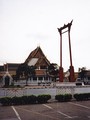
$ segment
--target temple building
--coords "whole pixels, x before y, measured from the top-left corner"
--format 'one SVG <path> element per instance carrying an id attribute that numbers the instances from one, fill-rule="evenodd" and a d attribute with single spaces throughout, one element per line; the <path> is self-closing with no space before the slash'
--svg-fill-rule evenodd
<path id="1" fill-rule="evenodd" d="M 28 64 L 28 66 L 36 66 L 35 73 L 36 73 L 34 77 L 30 78 L 30 81 L 33 82 L 35 81 L 40 82 L 40 81 L 45 82 L 43 81 L 47 82 L 46 81 L 48 82 L 51 81 L 51 77 L 49 74 L 48 76 L 47 69 L 50 64 L 50 61 L 47 59 L 42 50 L 40 47 L 38 47 L 34 50 L 33 50 L 25 61 L 26 64 Z"/>
<path id="2" fill-rule="evenodd" d="M 36 82 L 43 81 L 47 81 L 45 80 L 50 81 L 51 81 L 52 77 L 51 76 L 47 74 L 47 69 L 50 64 L 50 61 L 47 59 L 42 50 L 41 47 L 38 47 L 32 51 L 26 59 L 24 63 L 28 64 L 28 66 L 36 66 L 35 72 L 35 76 L 31 78 L 30 79 L 31 82 L 38 81 Z M 15 76 L 16 75 L 16 71 L 18 67 L 21 63 L 20 64 L 14 63 L 7 63 L 2 66 L 0 66 L 0 78 L 2 78 L 7 70 L 8 68 L 8 71 L 11 76 Z"/>

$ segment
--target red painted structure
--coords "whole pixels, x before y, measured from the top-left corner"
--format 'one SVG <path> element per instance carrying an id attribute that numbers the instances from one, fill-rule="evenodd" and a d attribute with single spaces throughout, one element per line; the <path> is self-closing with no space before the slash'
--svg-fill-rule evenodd
<path id="1" fill-rule="evenodd" d="M 59 72 L 60 75 L 59 76 L 60 82 L 63 82 L 64 76 L 62 64 L 62 34 L 68 32 L 69 46 L 70 60 L 70 69 L 69 67 L 70 72 L 70 76 L 69 80 L 70 82 L 74 82 L 74 68 L 72 64 L 72 58 L 71 47 L 70 34 L 71 26 L 73 21 L 72 21 L 66 25 L 64 23 L 64 26 L 60 28 L 58 28 L 58 32 L 60 33 L 60 74 Z M 65 29 L 68 28 L 68 30 L 64 32 L 61 31 Z"/>

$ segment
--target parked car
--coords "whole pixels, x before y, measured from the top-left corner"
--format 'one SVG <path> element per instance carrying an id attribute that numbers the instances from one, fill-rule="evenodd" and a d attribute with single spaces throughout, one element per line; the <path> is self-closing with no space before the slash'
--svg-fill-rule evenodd
<path id="1" fill-rule="evenodd" d="M 80 79 L 82 78 L 77 78 L 75 84 L 77 85 L 75 86 L 80 86 L 84 85 L 83 80 Z"/>
<path id="2" fill-rule="evenodd" d="M 76 81 L 76 85 L 90 85 L 90 80 L 85 78 L 85 79 L 82 80 L 81 78 L 77 78 Z"/>
<path id="3" fill-rule="evenodd" d="M 46 86 L 50 86 L 51 82 L 39 82 L 38 85 Z"/>
<path id="4" fill-rule="evenodd" d="M 85 81 L 84 79 L 84 85 L 90 85 L 90 80 L 86 79 Z"/>

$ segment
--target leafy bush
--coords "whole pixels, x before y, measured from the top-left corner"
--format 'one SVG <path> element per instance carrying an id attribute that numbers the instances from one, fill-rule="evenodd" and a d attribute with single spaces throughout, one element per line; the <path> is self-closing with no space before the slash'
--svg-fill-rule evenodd
<path id="1" fill-rule="evenodd" d="M 28 104 L 28 96 L 22 96 L 21 99 L 21 104 L 24 104 L 22 105 L 27 104 Z"/>
<path id="2" fill-rule="evenodd" d="M 81 101 L 90 99 L 90 93 L 81 93 L 79 94 L 74 94 L 74 98 L 78 101 Z"/>
<path id="3" fill-rule="evenodd" d="M 27 97 L 28 103 L 29 104 L 35 104 L 37 100 L 37 97 L 35 95 L 31 95 Z"/>
<path id="4" fill-rule="evenodd" d="M 83 100 L 88 100 L 90 97 L 89 98 L 90 93 L 84 93 L 83 96 Z"/>
<path id="5" fill-rule="evenodd" d="M 74 98 L 78 101 L 82 101 L 83 99 L 83 94 L 74 94 Z"/>
<path id="6" fill-rule="evenodd" d="M 12 103 L 12 98 L 10 97 L 2 97 L 4 98 L 0 98 L 0 103 L 3 105 L 8 106 L 6 105 L 11 105 Z"/>
<path id="7" fill-rule="evenodd" d="M 55 99 L 59 101 L 60 102 L 66 102 L 71 100 L 72 99 L 72 95 L 70 94 L 59 94 L 55 96 Z"/>
<path id="8" fill-rule="evenodd" d="M 21 105 L 22 103 L 22 97 L 16 97 L 16 96 L 12 98 L 12 104 L 17 105 Z"/>
<path id="9" fill-rule="evenodd" d="M 59 102 L 63 102 L 63 95 L 61 94 L 59 94 L 55 96 L 55 99 L 59 101 Z"/>
<path id="10" fill-rule="evenodd" d="M 51 99 L 51 95 L 47 94 L 41 94 L 43 95 L 38 95 L 37 98 L 37 102 L 40 103 L 47 103 L 48 100 Z"/>
<path id="11" fill-rule="evenodd" d="M 10 98 L 12 97 L 6 97 L 0 98 L 0 103 L 3 105 L 20 105 L 31 104 L 35 104 L 37 99 L 38 98 L 34 95 L 29 95 L 31 96 L 27 96 L 17 97 L 17 96 Z"/>
<path id="12" fill-rule="evenodd" d="M 64 101 L 66 101 L 66 102 L 71 100 L 72 99 L 72 95 L 70 94 L 65 94 L 64 97 Z"/>
<path id="13" fill-rule="evenodd" d="M 37 99 L 38 98 L 34 95 L 29 95 L 31 96 L 22 96 L 21 99 L 21 104 L 24 104 L 22 105 L 27 104 L 35 104 Z"/>

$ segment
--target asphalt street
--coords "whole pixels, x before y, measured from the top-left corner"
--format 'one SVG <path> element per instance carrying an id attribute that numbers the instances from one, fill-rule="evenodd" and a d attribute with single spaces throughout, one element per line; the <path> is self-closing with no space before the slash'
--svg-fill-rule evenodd
<path id="1" fill-rule="evenodd" d="M 0 120 L 90 120 L 90 100 L 88 101 L 84 101 L 76 102 L 78 101 L 68 102 L 61 102 L 63 103 L 56 102 L 44 104 L 38 104 L 30 105 L 14 106 L 1 106 L 0 104 Z"/>

